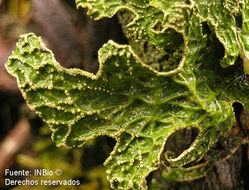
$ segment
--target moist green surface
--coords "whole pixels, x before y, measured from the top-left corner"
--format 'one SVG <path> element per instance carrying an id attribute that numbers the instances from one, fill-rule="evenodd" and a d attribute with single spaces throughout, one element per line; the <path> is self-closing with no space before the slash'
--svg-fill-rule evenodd
<path id="1" fill-rule="evenodd" d="M 128 1 L 122 0 L 91 0 L 86 1 L 76 0 L 77 6 L 88 8 L 88 14 L 95 19 L 114 16 L 117 12 L 121 11 L 119 18 L 130 45 L 120 45 L 112 41 L 107 42 L 99 51 L 99 70 L 96 75 L 77 69 L 66 69 L 60 66 L 50 50 L 46 48 L 41 39 L 32 33 L 21 36 L 16 49 L 6 64 L 7 71 L 17 78 L 19 87 L 30 108 L 48 124 L 53 132 L 52 139 L 56 144 L 71 147 L 83 145 L 87 140 L 103 135 L 107 135 L 116 139 L 117 143 L 110 155 L 105 162 L 107 178 L 114 189 L 147 189 L 146 178 L 149 173 L 159 168 L 161 155 L 168 137 L 176 131 L 185 128 L 198 128 L 199 133 L 194 143 L 177 157 L 173 158 L 166 154 L 163 158 L 168 167 L 180 167 L 190 162 L 199 160 L 217 140 L 222 135 L 232 127 L 235 121 L 232 104 L 237 101 L 243 104 L 245 109 L 249 109 L 249 87 L 245 72 L 248 72 L 248 54 L 249 47 L 247 42 L 248 20 L 248 1 L 172 1 L 153 0 L 149 1 L 139 0 Z M 219 61 L 214 53 L 223 50 L 217 49 L 213 41 L 207 38 L 214 35 L 224 48 L 223 57 Z M 202 169 L 198 169 L 191 173 L 193 179 L 203 175 Z M 204 30 L 204 22 L 210 27 L 207 35 Z M 240 55 L 241 60 L 234 63 Z"/>

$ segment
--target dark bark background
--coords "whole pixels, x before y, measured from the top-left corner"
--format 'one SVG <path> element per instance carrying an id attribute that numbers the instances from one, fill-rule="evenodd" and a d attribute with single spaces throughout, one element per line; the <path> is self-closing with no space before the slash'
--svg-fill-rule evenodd
<path id="1" fill-rule="evenodd" d="M 110 39 L 122 44 L 128 43 L 126 39 L 123 35 L 122 30 L 117 18 L 105 19 L 97 22 L 92 20 L 85 14 L 85 10 L 75 10 L 75 5 L 73 0 L 0 0 L 0 179 L 0 189 L 11 189 L 15 186 L 4 186 L 4 168 L 18 169 L 27 168 L 28 162 L 25 167 L 17 161 L 17 157 L 20 153 L 38 157 L 41 157 L 40 153 L 33 149 L 32 145 L 39 140 L 50 137 L 41 137 L 40 129 L 44 125 L 39 118 L 34 115 L 27 107 L 17 87 L 16 82 L 5 70 L 4 65 L 12 50 L 15 49 L 15 44 L 20 34 L 29 32 L 33 32 L 41 36 L 48 46 L 54 53 L 56 58 L 60 64 L 67 68 L 77 67 L 91 72 L 96 73 L 98 69 L 97 52 L 100 47 Z M 248 142 L 249 120 L 249 113 L 245 113 L 240 105 L 234 105 L 235 109 L 237 120 L 233 128 L 220 139 L 205 156 L 200 162 L 209 161 L 211 166 L 209 171 L 205 177 L 188 182 L 178 182 L 166 180 L 161 177 L 163 167 L 149 175 L 147 179 L 149 185 L 149 189 L 171 190 L 184 189 L 188 190 L 213 189 L 218 190 L 249 189 L 249 149 Z M 79 170 L 93 170 L 104 162 L 115 143 L 111 138 L 99 138 L 84 149 L 84 155 L 82 159 L 83 165 Z M 185 137 L 180 140 L 173 135 L 167 143 L 165 149 L 179 154 L 193 142 L 197 134 L 196 130 L 181 130 L 178 135 Z M 107 181 L 102 181 L 102 177 L 96 177 L 97 181 L 91 182 L 92 178 L 84 177 L 80 176 L 81 183 L 86 185 L 80 189 L 109 189 Z M 97 172 L 97 176 L 104 175 L 103 173 Z M 70 160 L 73 153 L 68 155 Z"/>

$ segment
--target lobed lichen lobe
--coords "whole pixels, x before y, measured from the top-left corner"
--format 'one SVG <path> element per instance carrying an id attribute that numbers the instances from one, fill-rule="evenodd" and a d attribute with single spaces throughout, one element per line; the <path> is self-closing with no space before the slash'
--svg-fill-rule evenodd
<path id="1" fill-rule="evenodd" d="M 30 108 L 38 114 L 50 127 L 53 132 L 52 138 L 56 144 L 72 147 L 82 145 L 87 141 L 101 135 L 107 135 L 115 138 L 117 142 L 112 152 L 105 162 L 107 177 L 113 189 L 147 189 L 146 178 L 150 173 L 159 167 L 165 144 L 170 135 L 176 131 L 185 128 L 198 128 L 199 134 L 192 145 L 175 158 L 166 153 L 164 157 L 165 164 L 176 174 L 182 175 L 181 167 L 191 162 L 200 160 L 218 138 L 232 127 L 235 120 L 232 104 L 237 101 L 243 103 L 245 109 L 248 110 L 248 86 L 244 85 L 237 87 L 235 74 L 241 74 L 235 61 L 240 55 L 244 62 L 244 70 L 247 72 L 247 22 L 247 1 L 192 1 L 163 1 L 159 0 L 143 1 L 136 0 L 130 1 L 113 0 L 104 2 L 99 0 L 90 1 L 76 0 L 77 7 L 88 8 L 88 12 L 94 19 L 109 18 L 121 11 L 119 18 L 130 45 L 120 45 L 112 41 L 107 42 L 99 51 L 99 70 L 96 75 L 79 69 L 66 69 L 60 66 L 55 59 L 52 52 L 46 48 L 40 37 L 32 33 L 21 36 L 16 49 L 6 64 L 7 71 L 17 78 L 18 85 Z M 212 26 L 212 31 L 223 46 L 225 51 L 223 59 L 218 61 L 207 49 L 208 45 L 208 34 L 204 34 L 202 25 L 205 21 Z M 242 30 L 236 26 L 235 13 L 242 13 Z M 203 168 L 187 172 L 195 178 L 203 176 Z M 187 179 L 185 175 L 181 178 Z"/>

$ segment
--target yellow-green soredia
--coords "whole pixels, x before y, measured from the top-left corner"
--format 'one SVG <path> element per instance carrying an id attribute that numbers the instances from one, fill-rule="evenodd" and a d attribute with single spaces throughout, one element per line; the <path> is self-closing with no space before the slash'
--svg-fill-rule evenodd
<path id="1" fill-rule="evenodd" d="M 56 144 L 70 147 L 81 146 L 87 141 L 101 135 L 105 135 L 115 138 L 117 142 L 112 152 L 105 162 L 107 178 L 113 189 L 147 189 L 146 178 L 152 171 L 158 169 L 162 158 L 172 174 L 162 174 L 170 178 L 182 175 L 181 167 L 191 162 L 200 160 L 218 138 L 232 127 L 235 121 L 232 103 L 237 102 L 243 103 L 244 109 L 249 110 L 249 88 L 241 61 L 235 62 L 240 56 L 244 63 L 244 70 L 248 74 L 249 38 L 248 17 L 249 12 L 248 0 L 211 0 L 207 1 L 195 0 L 102 0 L 76 0 L 77 6 L 87 8 L 89 13 L 94 19 L 109 18 L 120 12 L 119 17 L 130 45 L 120 45 L 112 41 L 107 42 L 99 51 L 99 70 L 96 75 L 77 69 L 65 69 L 56 62 L 52 52 L 46 48 L 40 37 L 32 33 L 22 35 L 6 65 L 8 72 L 17 78 L 18 85 L 29 107 L 47 123 L 53 132 L 52 139 Z M 199 134 L 192 145 L 174 159 L 167 154 L 161 157 L 167 138 L 177 130 L 193 127 L 199 129 Z M 220 62 L 210 54 L 207 36 L 203 31 L 203 22 L 207 24 L 224 48 L 224 55 Z M 205 166 L 198 168 L 184 170 L 189 177 L 182 176 L 182 180 L 194 179 L 205 175 Z M 160 61 L 158 57 L 168 55 L 170 62 L 175 64 L 163 65 L 159 72 L 154 66 Z M 140 45 L 147 42 L 151 48 L 151 53 L 147 53 Z M 154 65 L 148 65 L 146 60 L 155 61 Z M 173 49 L 175 53 L 167 53 Z"/>

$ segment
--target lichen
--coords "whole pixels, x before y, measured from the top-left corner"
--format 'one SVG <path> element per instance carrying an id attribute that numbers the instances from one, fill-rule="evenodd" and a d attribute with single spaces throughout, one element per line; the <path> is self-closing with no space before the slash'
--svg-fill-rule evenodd
<path id="1" fill-rule="evenodd" d="M 81 146 L 87 141 L 101 135 L 106 135 L 116 139 L 116 145 L 104 164 L 107 168 L 106 173 L 112 189 L 147 189 L 146 182 L 146 177 L 160 166 L 165 144 L 169 136 L 177 130 L 194 127 L 199 130 L 199 134 L 192 145 L 175 158 L 166 153 L 163 158 L 165 164 L 177 174 L 178 169 L 191 162 L 200 160 L 218 138 L 233 126 L 235 118 L 232 106 L 233 102 L 241 102 L 247 111 L 249 107 L 249 86 L 246 80 L 241 81 L 237 76 L 245 76 L 241 61 L 234 62 L 238 59 L 239 53 L 244 62 L 244 69 L 247 73 L 248 62 L 246 62 L 248 50 L 247 36 L 248 30 L 248 1 L 221 0 L 217 1 L 187 1 L 137 0 L 130 1 L 112 0 L 76 0 L 77 6 L 88 8 L 88 14 L 95 19 L 114 16 L 118 11 L 126 11 L 134 16 L 126 18 L 125 14 L 119 17 L 124 29 L 125 34 L 129 40 L 130 45 L 120 45 L 112 41 L 107 42 L 99 51 L 99 70 L 96 75 L 79 69 L 64 69 L 55 59 L 53 54 L 35 34 L 31 33 L 21 36 L 16 49 L 6 64 L 7 71 L 17 78 L 18 85 L 29 107 L 47 123 L 53 132 L 52 139 L 56 144 L 70 147 Z M 208 35 L 203 32 L 203 22 L 208 23 L 212 31 L 224 48 L 224 56 L 220 61 L 208 51 Z M 165 61 L 159 61 L 148 56 L 160 56 L 170 54 L 168 61 L 175 63 L 162 69 L 156 69 L 158 65 L 163 68 Z M 242 14 L 242 28 L 238 28 L 234 14 Z M 203 176 L 202 168 L 194 172 L 194 179 Z M 149 44 L 151 54 L 146 52 L 143 46 L 145 42 Z M 150 60 L 151 65 L 146 64 L 146 60 Z M 136 50 L 136 43 L 140 45 Z M 213 48 L 211 51 L 220 51 Z"/>

